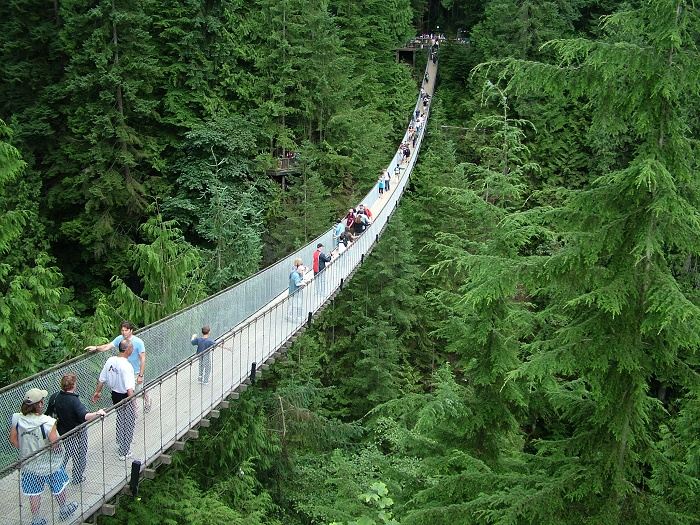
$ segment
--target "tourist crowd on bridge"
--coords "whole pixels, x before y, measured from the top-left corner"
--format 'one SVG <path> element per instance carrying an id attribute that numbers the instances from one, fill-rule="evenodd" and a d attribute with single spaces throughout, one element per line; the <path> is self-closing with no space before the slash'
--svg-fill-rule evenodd
<path id="1" fill-rule="evenodd" d="M 370 208 L 361 203 L 358 208 L 350 208 L 344 217 L 336 219 L 332 230 L 333 248 L 330 254 L 325 253 L 323 244 L 319 243 L 313 255 L 313 263 L 311 269 L 304 265 L 301 257 L 295 260 L 289 276 L 289 283 L 288 292 L 289 296 L 296 294 L 290 301 L 287 320 L 297 321 L 303 319 L 302 308 L 302 296 L 299 290 L 307 285 L 311 280 L 325 269 L 326 264 L 331 262 L 334 256 L 342 254 L 369 226 L 372 222 L 372 214 Z M 412 115 L 407 134 L 408 140 L 401 143 L 397 152 L 394 170 L 394 175 L 398 180 L 409 161 L 417 139 L 423 128 L 426 118 L 426 112 L 430 104 L 431 98 L 426 89 L 429 82 L 429 76 L 426 71 L 421 87 L 418 107 Z M 384 194 L 391 191 L 391 182 L 392 178 L 388 168 L 384 168 L 378 177 L 376 185 L 379 199 L 383 198 Z M 429 38 L 431 57 L 434 64 L 437 60 L 437 48 L 442 38 L 431 34 Z M 320 283 L 318 289 L 323 289 Z"/>

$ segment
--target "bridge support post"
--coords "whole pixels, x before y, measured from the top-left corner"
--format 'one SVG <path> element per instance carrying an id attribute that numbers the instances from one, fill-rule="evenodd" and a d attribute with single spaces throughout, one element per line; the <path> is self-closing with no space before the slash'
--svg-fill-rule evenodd
<path id="1" fill-rule="evenodd" d="M 253 385 L 255 384 L 256 374 L 256 369 L 257 367 L 256 362 L 253 362 L 251 366 L 251 370 L 249 379 Z"/>
<path id="2" fill-rule="evenodd" d="M 339 289 L 342 290 L 343 290 L 344 283 L 344 279 L 342 277 L 340 280 L 340 284 Z"/>
<path id="3" fill-rule="evenodd" d="M 136 497 L 138 493 L 138 485 L 140 478 L 141 461 L 135 460 L 137 461 L 132 461 L 131 468 L 131 474 L 129 484 L 129 488 L 133 496 Z"/>
<path id="4" fill-rule="evenodd" d="M 309 328 L 311 327 L 313 314 L 312 312 L 309 312 L 308 317 L 307 323 L 307 327 Z"/>

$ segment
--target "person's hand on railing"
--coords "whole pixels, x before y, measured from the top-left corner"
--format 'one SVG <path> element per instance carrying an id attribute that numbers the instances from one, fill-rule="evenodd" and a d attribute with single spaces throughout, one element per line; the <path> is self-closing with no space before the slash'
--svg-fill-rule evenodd
<path id="1" fill-rule="evenodd" d="M 103 419 L 106 415 L 106 411 L 104 409 L 100 409 L 95 412 L 86 414 L 85 420 L 87 421 L 93 419 L 97 417 L 102 417 Z"/>

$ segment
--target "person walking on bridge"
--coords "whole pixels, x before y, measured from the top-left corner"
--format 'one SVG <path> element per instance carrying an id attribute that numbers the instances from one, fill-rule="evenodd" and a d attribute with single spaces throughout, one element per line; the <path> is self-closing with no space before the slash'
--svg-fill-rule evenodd
<path id="1" fill-rule="evenodd" d="M 352 227 L 355 218 L 356 212 L 355 208 L 351 208 L 347 214 L 343 217 L 344 222 L 345 220 L 346 227 Z"/>
<path id="2" fill-rule="evenodd" d="M 331 254 L 324 253 L 324 245 L 321 243 L 317 243 L 317 249 L 313 255 L 313 263 L 314 279 L 316 282 L 316 292 L 322 295 L 325 295 L 325 285 L 326 275 L 319 275 L 325 270 L 326 264 L 331 262 L 332 258 Z"/>
<path id="3" fill-rule="evenodd" d="M 317 243 L 317 249 L 313 255 L 313 270 L 315 275 L 321 272 L 325 269 L 326 264 L 331 262 L 332 256 L 329 254 L 324 253 L 324 245 L 321 243 Z"/>
<path id="4" fill-rule="evenodd" d="M 371 211 L 369 207 L 364 205 L 365 204 L 360 204 L 359 207 L 358 214 L 363 214 L 367 219 L 367 223 L 370 224 L 373 222 L 373 216 Z M 385 179 L 388 174 L 388 169 L 385 169 Z"/>
<path id="5" fill-rule="evenodd" d="M 29 498 L 32 517 L 31 525 L 46 525 L 47 520 L 40 517 L 41 498 L 45 485 L 48 484 L 59 506 L 59 517 L 63 520 L 69 518 L 78 508 L 77 502 L 66 503 L 65 489 L 69 482 L 61 457 L 53 457 L 60 448 L 61 442 L 56 442 L 48 449 L 21 464 L 21 489 Z M 25 394 L 19 413 L 13 414 L 10 429 L 9 440 L 12 445 L 19 449 L 21 458 L 30 456 L 58 439 L 58 434 L 55 419 L 43 413 L 44 401 L 49 392 L 33 387 Z"/>
<path id="6" fill-rule="evenodd" d="M 341 242 L 341 236 L 345 229 L 346 225 L 342 219 L 336 219 L 336 223 L 333 230 L 334 249 L 338 248 Z"/>
<path id="7" fill-rule="evenodd" d="M 197 334 L 192 334 L 191 343 L 193 346 L 197 346 L 196 355 L 199 356 L 199 373 L 198 382 L 200 382 L 204 385 L 208 385 L 212 364 L 212 357 L 210 348 L 216 345 L 216 341 L 208 337 L 211 331 L 210 326 L 204 326 L 201 330 L 201 337 L 197 337 Z"/>
<path id="8" fill-rule="evenodd" d="M 82 424 L 97 417 L 104 417 L 107 413 L 102 409 L 89 413 L 76 392 L 77 377 L 75 373 L 71 372 L 64 375 L 61 380 L 61 391 L 50 396 L 46 412 L 50 416 L 54 416 L 58 419 L 57 428 L 59 434 L 63 436 Z M 82 428 L 64 439 L 65 457 L 62 466 L 66 467 L 69 457 L 73 459 L 72 484 L 79 484 L 85 481 L 84 473 L 87 462 L 88 436 L 86 428 Z"/>
<path id="9" fill-rule="evenodd" d="M 125 339 L 130 341 L 133 345 L 134 350 L 129 359 L 134 371 L 135 379 L 135 392 L 139 392 L 142 388 L 144 384 L 144 377 L 146 365 L 146 359 L 145 346 L 143 340 L 133 334 L 134 326 L 130 321 L 125 321 L 120 324 L 121 334 L 112 341 L 99 346 L 89 346 L 84 349 L 87 351 L 98 351 L 103 352 L 110 349 L 119 347 L 119 343 Z M 145 412 L 149 412 L 151 408 L 151 398 L 144 392 L 144 408 Z"/>
<path id="10" fill-rule="evenodd" d="M 292 271 L 289 278 L 289 317 L 288 315 L 289 320 L 295 320 L 302 319 L 302 310 L 303 300 L 302 293 L 300 289 L 305 286 L 304 277 L 305 266 L 299 265 L 296 271 Z M 295 294 L 298 290 L 300 291 Z"/>
<path id="11" fill-rule="evenodd" d="M 390 187 L 391 177 L 387 168 L 383 168 L 385 169 L 382 172 L 382 176 L 384 180 L 385 187 L 385 191 L 388 192 L 390 191 Z"/>
<path id="12" fill-rule="evenodd" d="M 135 384 L 133 367 L 128 359 L 135 348 L 129 339 L 124 339 L 119 342 L 118 355 L 110 357 L 105 364 L 100 374 L 96 390 L 92 397 L 93 403 L 97 403 L 101 396 L 101 392 L 105 382 L 110 387 L 112 403 L 116 405 L 134 394 Z M 133 455 L 130 449 L 135 427 L 135 404 L 133 400 L 123 404 L 117 409 L 116 432 L 119 459 L 124 461 Z"/>

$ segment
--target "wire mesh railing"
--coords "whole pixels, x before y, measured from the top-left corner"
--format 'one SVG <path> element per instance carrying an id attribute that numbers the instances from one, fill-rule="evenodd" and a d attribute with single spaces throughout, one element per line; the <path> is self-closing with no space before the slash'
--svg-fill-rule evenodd
<path id="1" fill-rule="evenodd" d="M 98 377 L 108 355 L 100 352 L 86 355 L 0 390 L 0 424 L 9 429 L 12 414 L 18 411 L 25 393 L 32 387 L 55 392 L 64 373 L 75 372 L 78 378 L 75 392 L 92 408 L 107 408 L 106 416 L 84 424 L 59 439 L 61 448 L 85 446 L 85 482 L 73 475 L 63 494 L 67 504 L 75 502 L 78 508 L 68 517 L 63 517 L 67 507 L 47 491 L 43 494 L 39 512 L 35 516 L 36 502 L 23 497 L 21 472 L 31 468 L 31 461 L 48 463 L 51 470 L 64 458 L 47 448 L 20 460 L 17 450 L 5 440 L 0 441 L 0 505 L 13 511 L 0 516 L 0 523 L 22 524 L 44 519 L 49 523 L 81 522 L 117 494 L 130 479 L 133 461 L 138 461 L 137 472 L 154 462 L 162 453 L 184 437 L 249 377 L 253 362 L 258 367 L 271 359 L 344 283 L 373 247 L 396 207 L 415 163 L 425 129 L 423 125 L 402 176 L 392 179 L 393 190 L 383 197 L 379 210 L 377 186 L 361 201 L 375 210 L 372 225 L 340 255 L 336 255 L 326 269 L 293 294 L 286 294 L 295 257 L 310 262 L 317 243 L 333 246 L 332 231 L 326 232 L 301 249 L 255 275 L 220 293 L 143 329 L 137 335 L 144 341 L 147 359 L 145 388 L 134 397 L 112 407 L 107 394 L 94 406 L 90 400 Z M 194 357 L 190 337 L 208 324 L 218 344 L 203 354 Z M 120 461 L 117 440 L 132 428 L 134 432 L 130 457 Z M 202 359 L 211 360 L 211 373 L 207 384 L 199 380 Z M 403 158 L 398 151 L 387 168 L 391 174 Z M 434 78 L 437 67 L 429 62 L 425 69 Z M 146 392 L 152 401 L 147 408 L 143 400 Z M 420 97 L 414 109 L 424 110 Z M 430 106 L 425 107 L 426 123 Z M 408 130 L 403 141 L 410 140 Z"/>

